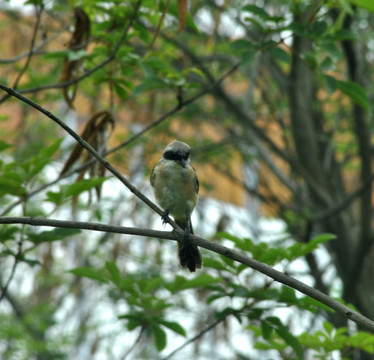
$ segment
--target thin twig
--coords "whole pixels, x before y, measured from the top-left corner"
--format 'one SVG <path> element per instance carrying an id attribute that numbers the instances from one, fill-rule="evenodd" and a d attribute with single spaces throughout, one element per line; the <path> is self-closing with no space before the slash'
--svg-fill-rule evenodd
<path id="1" fill-rule="evenodd" d="M 35 55 L 45 54 L 45 52 L 38 51 L 42 48 L 49 43 L 54 40 L 59 36 L 71 26 L 71 22 L 68 22 L 56 32 L 54 33 L 49 37 L 45 39 L 38 44 L 33 47 L 30 51 L 27 51 L 16 56 L 11 58 L 4 59 L 0 59 L 0 64 L 11 64 L 17 62 L 30 55 L 31 52 Z"/>
<path id="2" fill-rule="evenodd" d="M 119 50 L 129 31 L 136 17 L 138 11 L 140 7 L 142 0 L 138 0 L 135 6 L 134 11 L 124 31 L 116 45 L 110 55 L 103 61 L 91 69 L 82 74 L 82 75 L 68 81 L 63 82 L 55 84 L 41 86 L 23 90 L 19 92 L 23 94 L 32 93 L 44 90 L 53 89 L 64 88 L 77 83 L 88 77 L 105 66 L 111 62 L 115 59 L 116 55 Z"/>
<path id="3" fill-rule="evenodd" d="M 13 84 L 13 89 L 17 89 L 19 82 L 29 66 L 29 65 L 34 54 L 33 50 L 35 45 L 37 34 L 40 26 L 42 11 L 43 13 L 44 6 L 42 3 L 39 8 L 36 12 L 37 19 L 35 24 L 32 37 L 30 46 L 30 50 L 28 54 L 26 62 L 20 72 L 19 72 L 17 77 Z M 0 100 L 0 104 L 4 102 L 6 99 L 10 97 L 9 93 L 1 99 Z"/>
<path id="4" fill-rule="evenodd" d="M 15 274 L 17 266 L 22 256 L 23 248 L 23 240 L 25 229 L 25 225 L 23 225 L 21 230 L 19 234 L 19 239 L 17 243 L 18 245 L 17 252 L 14 257 L 14 261 L 8 279 L 5 284 L 2 290 L 0 297 L 0 303 L 6 295 L 7 293 L 8 288 Z M 23 215 L 27 214 L 26 213 L 26 205 L 24 205 L 23 208 Z"/>
<path id="5" fill-rule="evenodd" d="M 144 332 L 146 328 L 145 326 L 142 326 L 140 331 L 132 346 L 128 349 L 122 358 L 122 360 L 125 360 L 129 354 L 133 351 L 140 341 Z"/>
<path id="6" fill-rule="evenodd" d="M 234 250 L 194 235 L 190 235 L 190 240 L 198 246 L 219 254 L 245 265 L 259 272 L 316 300 L 327 306 L 348 319 L 369 330 L 374 333 L 374 321 L 362 315 L 325 294 L 286 274 Z M 117 226 L 95 223 L 68 221 L 41 218 L 37 217 L 0 217 L 0 224 L 26 224 L 34 226 L 45 226 L 65 228 L 72 228 L 134 235 L 159 238 L 170 240 L 179 241 L 183 236 L 183 232 L 179 230 L 170 232 L 147 229 Z"/>
<path id="7" fill-rule="evenodd" d="M 168 360 L 170 359 L 177 353 L 185 347 L 191 343 L 192 343 L 201 337 L 222 322 L 230 315 L 233 313 L 229 313 L 219 318 L 205 328 L 193 337 L 189 339 L 184 343 L 172 351 L 170 354 L 160 360 Z"/>

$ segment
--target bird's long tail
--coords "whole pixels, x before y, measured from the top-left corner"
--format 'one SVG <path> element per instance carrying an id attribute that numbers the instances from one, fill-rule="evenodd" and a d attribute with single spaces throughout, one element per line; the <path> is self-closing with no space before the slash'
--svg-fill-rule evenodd
<path id="1" fill-rule="evenodd" d="M 189 234 L 193 234 L 193 230 L 190 221 L 184 221 L 186 220 L 180 221 L 175 219 L 176 223 L 183 229 L 185 230 L 185 235 L 183 239 L 178 242 L 178 254 L 180 265 L 184 268 L 188 268 L 190 272 L 195 272 L 196 268 L 202 268 L 202 258 L 199 250 L 197 246 L 191 242 L 189 238 Z"/>

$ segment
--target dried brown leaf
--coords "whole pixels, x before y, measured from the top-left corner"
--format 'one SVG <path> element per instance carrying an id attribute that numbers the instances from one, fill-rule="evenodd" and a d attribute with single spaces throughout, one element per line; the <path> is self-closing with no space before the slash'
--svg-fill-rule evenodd
<path id="1" fill-rule="evenodd" d="M 178 33 L 181 32 L 185 25 L 188 12 L 188 0 L 178 0 L 178 4 L 179 22 L 179 26 L 177 31 Z"/>
<path id="2" fill-rule="evenodd" d="M 100 153 L 105 152 L 107 145 L 107 141 L 113 130 L 115 125 L 113 116 L 110 112 L 106 111 L 101 111 L 94 114 L 87 122 L 80 136 L 92 146 L 96 150 Z M 73 149 L 73 150 L 66 162 L 65 165 L 60 174 L 60 176 L 66 173 L 79 159 L 83 151 L 83 148 L 78 142 Z M 84 151 L 83 160 L 85 163 L 90 157 L 88 153 Z M 86 169 L 82 170 L 84 175 Z M 90 174 L 96 173 L 98 172 L 94 171 Z"/>
<path id="3" fill-rule="evenodd" d="M 87 14 L 83 10 L 79 8 L 75 8 L 74 14 L 75 18 L 75 24 L 74 31 L 70 40 L 67 46 L 69 50 L 78 51 L 84 49 L 86 49 L 89 41 L 90 33 L 90 20 Z M 74 60 L 70 60 L 67 56 L 63 63 L 60 80 L 64 83 L 73 79 L 79 74 L 82 62 L 82 59 Z M 68 87 L 63 87 L 63 96 L 69 107 L 73 108 L 73 102 L 76 93 L 77 85 L 74 85 L 74 88 L 72 94 L 69 94 Z"/>

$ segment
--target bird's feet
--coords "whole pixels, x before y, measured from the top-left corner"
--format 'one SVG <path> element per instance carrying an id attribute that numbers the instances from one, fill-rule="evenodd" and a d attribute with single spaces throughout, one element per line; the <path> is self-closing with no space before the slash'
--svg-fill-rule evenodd
<path id="1" fill-rule="evenodd" d="M 161 215 L 162 223 L 164 225 L 166 225 L 168 223 L 169 215 L 169 210 L 165 210 L 163 213 L 162 217 Z"/>

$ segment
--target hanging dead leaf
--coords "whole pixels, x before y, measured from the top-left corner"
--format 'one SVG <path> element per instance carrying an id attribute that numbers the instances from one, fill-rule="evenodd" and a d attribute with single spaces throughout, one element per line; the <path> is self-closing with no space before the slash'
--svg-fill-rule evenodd
<path id="1" fill-rule="evenodd" d="M 60 79 L 63 83 L 72 80 L 80 74 L 82 62 L 82 50 L 86 49 L 89 41 L 90 33 L 90 20 L 87 14 L 81 8 L 75 8 L 74 13 L 75 21 L 74 30 L 71 38 L 67 46 L 69 50 L 75 52 L 77 56 L 67 56 L 64 60 Z M 69 86 L 63 87 L 63 96 L 69 107 L 73 108 L 73 102 L 76 94 L 77 84 L 75 84 L 71 94 L 69 94 Z"/>
<path id="2" fill-rule="evenodd" d="M 87 122 L 80 136 L 95 149 L 100 154 L 105 153 L 108 149 L 107 145 L 109 138 L 113 131 L 115 123 L 112 114 L 107 111 L 101 111 L 94 114 Z M 80 160 L 85 163 L 91 159 L 92 155 L 86 151 L 83 151 L 83 148 L 78 142 L 73 149 L 62 170 L 60 176 L 66 173 L 76 163 Z M 76 180 L 77 183 L 82 180 L 87 172 L 90 178 L 104 176 L 105 168 L 102 164 L 96 161 L 89 167 L 81 170 Z M 101 195 L 101 184 L 96 187 L 96 192 L 99 200 Z M 73 209 L 75 208 L 76 200 L 78 199 L 73 199 Z"/>
<path id="3" fill-rule="evenodd" d="M 185 25 L 188 12 L 188 0 L 177 0 L 178 2 L 179 23 L 179 26 L 177 31 L 178 33 L 181 32 Z"/>

